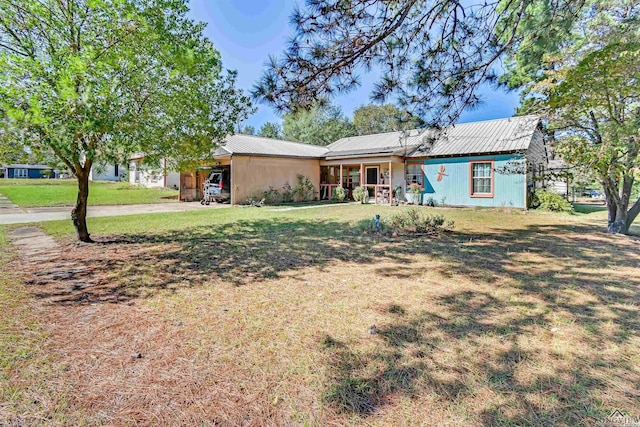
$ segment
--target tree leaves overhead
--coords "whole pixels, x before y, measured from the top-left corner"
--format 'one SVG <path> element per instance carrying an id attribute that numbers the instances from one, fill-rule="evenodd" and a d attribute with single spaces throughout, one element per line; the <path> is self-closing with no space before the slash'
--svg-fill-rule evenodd
<path id="1" fill-rule="evenodd" d="M 393 102 L 402 110 L 435 122 L 454 122 L 464 109 L 478 104 L 479 100 L 475 92 L 480 83 L 495 81 L 494 66 L 505 50 L 525 39 L 519 29 L 527 19 L 529 11 L 542 7 L 549 12 L 549 21 L 560 27 L 571 21 L 582 5 L 582 1 L 556 0 L 513 0 L 486 2 L 464 2 L 444 0 L 307 0 L 304 7 L 295 10 L 291 18 L 294 34 L 281 57 L 273 57 L 253 91 L 254 97 L 271 104 L 281 112 L 311 107 L 318 97 L 349 92 L 360 85 L 359 73 L 374 69 L 383 73 L 370 98 L 378 102 Z M 544 26 L 530 27 L 527 32 L 527 41 L 532 42 L 549 37 Z"/>
<path id="2" fill-rule="evenodd" d="M 6 132 L 12 134 L 13 141 L 22 143 L 35 151 L 55 152 L 75 173 L 84 161 L 124 162 L 131 151 L 144 151 L 152 155 L 156 153 L 179 160 L 204 155 L 213 143 L 232 131 L 238 116 L 243 116 L 248 108 L 248 100 L 235 86 L 235 73 L 223 74 L 219 53 L 202 34 L 203 25 L 186 19 L 187 8 L 183 0 L 81 0 L 62 2 L 50 0 L 28 1 L 0 0 L 0 119 Z"/>
<path id="3" fill-rule="evenodd" d="M 560 155 L 578 171 L 587 171 L 597 176 L 605 192 L 609 214 L 609 232 L 626 233 L 630 225 L 640 212 L 640 199 L 633 200 L 631 195 L 640 161 L 640 39 L 640 4 L 627 0 L 591 0 L 567 33 L 556 38 L 557 44 L 544 47 L 522 43 L 508 58 L 508 71 L 504 79 L 510 86 L 522 88 L 522 102 L 518 112 L 526 114 L 537 113 L 546 117 L 547 130 L 555 140 L 555 152 Z M 526 62 L 532 57 L 541 58 L 537 65 Z"/>
<path id="4" fill-rule="evenodd" d="M 354 126 L 343 114 L 340 108 L 329 104 L 324 101 L 308 110 L 300 110 L 296 112 L 285 114 L 283 118 L 283 136 L 285 140 L 300 142 L 317 145 L 328 145 L 344 137 L 350 136 L 354 136 L 356 133 Z"/>
<path id="5" fill-rule="evenodd" d="M 370 105 L 362 106 L 354 111 L 353 123 L 357 131 L 358 135 L 366 135 L 411 129 L 414 129 L 423 126 L 423 122 L 417 117 L 413 116 L 409 116 L 401 111 L 395 106 L 391 104 L 385 105 Z"/>
<path id="6" fill-rule="evenodd" d="M 206 157 L 214 146 L 233 130 L 234 124 L 246 117 L 250 101 L 235 86 L 236 73 L 223 73 L 219 53 L 202 33 L 203 25 L 187 19 L 186 0 L 0 0 L 0 143 L 25 147 L 33 153 L 58 157 L 78 178 L 79 189 L 77 203 L 72 215 L 80 240 L 91 241 L 85 224 L 89 173 L 93 164 L 126 163 L 133 152 L 145 152 L 149 163 L 164 157 L 175 163 L 171 166 L 183 165 Z"/>
<path id="7" fill-rule="evenodd" d="M 259 136 L 268 138 L 277 139 L 282 139 L 282 130 L 280 124 L 273 122 L 265 122 L 261 127 L 258 133 Z"/>

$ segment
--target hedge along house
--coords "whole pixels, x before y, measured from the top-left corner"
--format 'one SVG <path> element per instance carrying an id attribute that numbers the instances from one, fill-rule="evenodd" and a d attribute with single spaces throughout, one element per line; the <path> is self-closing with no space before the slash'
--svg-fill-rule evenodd
<path id="1" fill-rule="evenodd" d="M 319 189 L 320 179 L 320 161 L 328 152 L 327 148 L 318 146 L 239 134 L 228 136 L 222 145 L 212 153 L 213 160 L 205 163 L 197 170 L 180 173 L 180 201 L 194 201 L 202 199 L 204 183 L 213 167 L 228 169 L 231 199 L 230 204 L 243 204 L 252 199 L 261 200 L 264 192 L 271 188 L 281 191 L 287 184 L 295 188 L 299 175 L 309 178 L 315 189 Z"/>
<path id="2" fill-rule="evenodd" d="M 547 159 L 539 118 L 532 116 L 518 117 L 455 125 L 438 130 L 426 129 L 344 138 L 328 146 L 329 151 L 321 162 L 321 198 L 330 199 L 333 189 L 340 185 L 350 192 L 357 186 L 367 186 L 371 199 L 376 203 L 391 203 L 394 192 L 403 189 L 407 200 L 418 196 L 422 204 L 443 204 L 457 206 L 482 206 L 527 208 L 530 190 L 535 184 L 534 176 L 539 169 L 545 167 Z M 412 187 L 419 191 L 419 195 L 407 194 Z"/>

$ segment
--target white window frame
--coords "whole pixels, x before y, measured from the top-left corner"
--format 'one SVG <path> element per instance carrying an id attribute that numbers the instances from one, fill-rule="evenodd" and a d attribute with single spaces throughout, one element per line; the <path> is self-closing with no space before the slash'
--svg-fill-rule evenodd
<path id="1" fill-rule="evenodd" d="M 27 178 L 29 177 L 28 170 L 29 169 L 23 168 L 18 168 L 14 169 L 14 178 Z"/>

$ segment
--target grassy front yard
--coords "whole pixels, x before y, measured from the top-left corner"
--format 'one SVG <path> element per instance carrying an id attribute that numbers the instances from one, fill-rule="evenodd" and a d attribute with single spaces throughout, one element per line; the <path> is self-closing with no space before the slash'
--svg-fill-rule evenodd
<path id="1" fill-rule="evenodd" d="M 3 388 L 0 422 L 51 425 L 503 425 L 591 425 L 617 408 L 640 417 L 640 347 L 639 330 L 640 240 L 603 234 L 604 212 L 564 215 L 478 209 L 434 209 L 456 223 L 455 231 L 432 237 L 384 237 L 360 232 L 357 222 L 404 208 L 351 205 L 285 212 L 262 208 L 236 208 L 89 220 L 90 231 L 100 242 L 94 245 L 75 244 L 68 222 L 44 223 L 43 228 L 61 242 L 61 251 L 55 260 L 29 268 L 6 254 L 0 259 L 2 271 L 19 271 L 0 284 L 0 298 L 1 326 L 0 365 Z M 13 348 L 29 348 L 24 357 L 13 356 Z"/>
<path id="2" fill-rule="evenodd" d="M 77 183 L 74 179 L 54 180 L 0 179 L 0 194 L 4 195 L 17 205 L 23 208 L 40 207 L 74 206 L 77 196 Z M 106 205 L 122 205 L 173 202 L 177 201 L 178 190 L 168 189 L 152 189 L 130 186 L 126 183 L 106 182 L 95 181 L 90 183 L 89 205 L 95 206 Z"/>

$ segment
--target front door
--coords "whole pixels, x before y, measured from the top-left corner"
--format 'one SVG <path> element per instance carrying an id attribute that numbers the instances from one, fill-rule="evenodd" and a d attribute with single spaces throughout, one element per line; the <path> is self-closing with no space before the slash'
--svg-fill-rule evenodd
<path id="1" fill-rule="evenodd" d="M 376 165 L 375 167 L 366 167 L 366 184 L 369 185 L 378 185 L 379 169 Z"/>
<path id="2" fill-rule="evenodd" d="M 366 167 L 365 180 L 365 185 L 378 185 L 379 181 L 378 182 L 379 174 L 379 169 L 376 165 L 375 167 Z M 368 192 L 370 197 L 374 197 L 376 189 L 375 188 L 367 187 Z"/>

